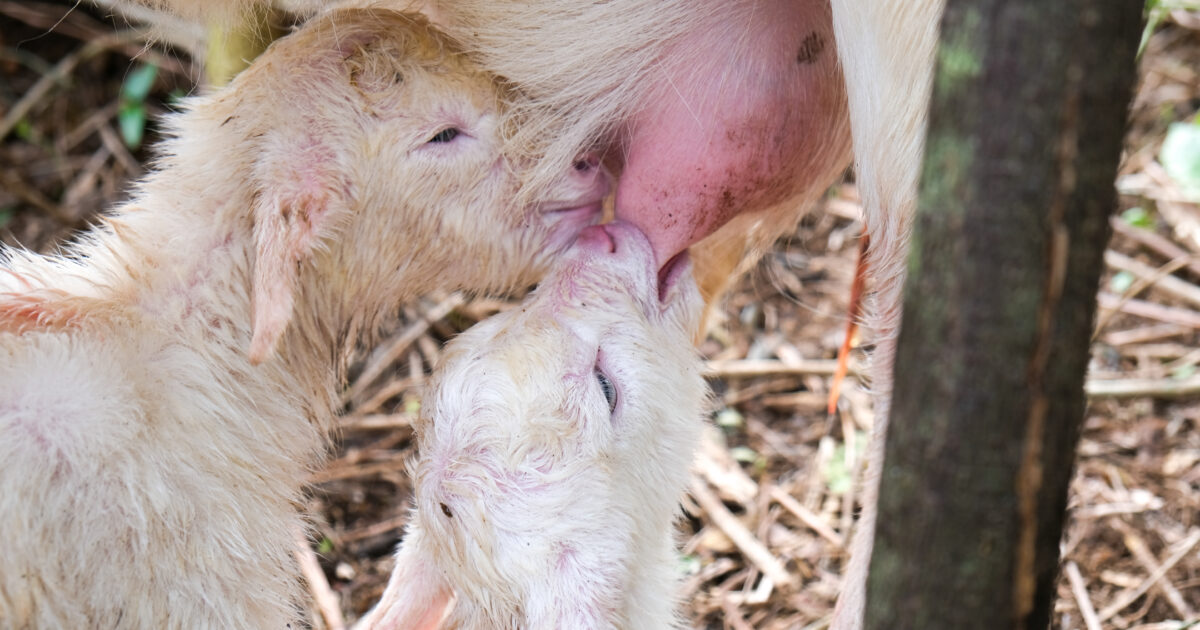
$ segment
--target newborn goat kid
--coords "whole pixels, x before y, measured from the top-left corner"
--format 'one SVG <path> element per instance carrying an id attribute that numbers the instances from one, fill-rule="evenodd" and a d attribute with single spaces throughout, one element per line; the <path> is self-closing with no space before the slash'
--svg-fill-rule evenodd
<path id="1" fill-rule="evenodd" d="M 648 240 L 632 225 L 617 223 L 586 229 L 575 247 L 520 309 L 498 315 L 466 332 L 449 346 L 417 424 L 420 458 L 415 468 L 416 510 L 381 602 L 359 627 L 401 629 L 444 627 L 523 630 L 678 627 L 674 611 L 677 565 L 673 527 L 700 428 L 706 390 L 691 339 L 702 304 L 689 270 L 677 265 L 665 281 L 662 301 Z"/>
<path id="2" fill-rule="evenodd" d="M 8 251 L 0 271 L 0 519 L 6 549 L 0 562 L 0 625 L 7 627 L 239 627 L 283 629 L 297 617 L 297 574 L 291 556 L 292 533 L 304 526 L 295 506 L 307 472 L 320 462 L 347 351 L 401 302 L 429 289 L 498 288 L 534 281 L 548 260 L 597 217 L 608 182 L 586 162 L 563 174 L 554 199 L 532 208 L 513 207 L 518 184 L 503 153 L 496 124 L 503 99 L 492 80 L 421 19 L 384 11 L 343 11 L 314 22 L 277 43 L 227 89 L 190 102 L 189 112 L 168 120 L 176 138 L 167 142 L 159 169 L 141 184 L 134 199 L 63 258 Z"/>

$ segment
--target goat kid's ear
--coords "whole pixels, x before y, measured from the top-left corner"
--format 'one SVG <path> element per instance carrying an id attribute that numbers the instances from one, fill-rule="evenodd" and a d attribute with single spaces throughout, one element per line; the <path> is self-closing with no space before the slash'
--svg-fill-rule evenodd
<path id="1" fill-rule="evenodd" d="M 397 553 L 395 567 L 381 599 L 369 613 L 354 626 L 354 630 L 435 630 L 441 627 L 454 602 L 454 592 L 443 573 L 423 550 L 419 530 L 411 528 Z"/>
<path id="2" fill-rule="evenodd" d="M 259 364 L 271 357 L 291 318 L 301 269 L 311 259 L 323 240 L 335 235 L 339 224 L 350 212 L 349 185 L 345 178 L 342 157 L 326 142 L 309 132 L 268 134 L 262 138 L 261 152 L 255 164 L 254 179 L 258 190 L 253 209 L 255 246 L 252 295 L 253 305 L 253 334 L 248 356 L 252 364 Z"/>

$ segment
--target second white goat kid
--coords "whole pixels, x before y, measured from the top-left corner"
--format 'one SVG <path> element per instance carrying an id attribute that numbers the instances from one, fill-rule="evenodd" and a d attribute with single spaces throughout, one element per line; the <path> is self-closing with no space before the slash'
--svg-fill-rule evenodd
<path id="1" fill-rule="evenodd" d="M 0 527 L 6 546 L 0 557 L 0 626 L 20 628 L 284 628 L 298 620 L 299 572 L 292 557 L 293 534 L 304 527 L 296 506 L 309 471 L 322 462 L 346 354 L 404 301 L 433 289 L 498 289 L 532 282 L 584 227 L 598 219 L 607 179 L 586 161 L 564 173 L 554 194 L 536 206 L 518 206 L 514 200 L 520 185 L 497 126 L 505 98 L 495 82 L 421 18 L 386 11 L 346 10 L 318 19 L 275 44 L 227 88 L 188 102 L 188 112 L 167 119 L 174 136 L 163 147 L 157 170 L 139 185 L 133 199 L 62 258 L 0 251 Z"/>
<path id="2" fill-rule="evenodd" d="M 700 362 L 691 342 L 703 304 L 686 262 L 673 266 L 659 287 L 648 239 L 634 227 L 620 222 L 586 229 L 575 246 L 520 308 L 498 315 L 470 329 L 451 343 L 432 382 L 417 425 L 419 459 L 415 467 L 416 508 L 383 599 L 358 627 L 376 629 L 448 628 L 525 630 L 678 627 L 676 591 L 679 564 L 673 534 L 707 400 Z"/>

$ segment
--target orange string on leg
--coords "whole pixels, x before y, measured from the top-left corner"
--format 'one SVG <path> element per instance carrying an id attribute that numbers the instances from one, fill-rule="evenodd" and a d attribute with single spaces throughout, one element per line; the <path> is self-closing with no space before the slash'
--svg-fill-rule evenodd
<path id="1" fill-rule="evenodd" d="M 866 257 L 869 245 L 869 236 L 865 234 L 861 237 L 848 308 L 848 319 L 843 342 L 839 349 L 837 366 L 832 380 L 830 392 L 827 404 L 827 413 L 831 415 L 836 411 L 838 401 L 840 397 L 840 389 L 848 370 L 849 355 L 853 338 L 857 330 L 862 307 L 862 299 L 867 266 Z"/>

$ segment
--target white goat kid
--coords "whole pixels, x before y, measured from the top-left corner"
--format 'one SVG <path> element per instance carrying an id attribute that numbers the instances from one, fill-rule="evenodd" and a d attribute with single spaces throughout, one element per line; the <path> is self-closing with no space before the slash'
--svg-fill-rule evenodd
<path id="1" fill-rule="evenodd" d="M 304 521 L 295 508 L 308 472 L 321 463 L 347 351 L 402 302 L 430 289 L 499 289 L 533 281 L 598 213 L 608 180 L 588 162 L 564 172 L 556 191 L 539 205 L 517 206 L 518 182 L 496 125 L 505 98 L 492 79 L 417 16 L 361 10 L 336 12 L 277 42 L 227 89 L 188 102 L 188 111 L 166 121 L 175 137 L 163 146 L 158 170 L 139 185 L 134 198 L 62 258 L 6 250 L 0 263 L 0 521 L 6 548 L 0 563 L 0 627 L 160 627 L 284 628 L 298 618 L 298 575 L 290 543 Z"/>
<path id="2" fill-rule="evenodd" d="M 495 316 L 453 341 L 430 387 L 417 429 L 420 456 L 414 470 L 416 510 L 396 559 L 397 566 L 379 605 L 360 623 L 360 628 L 519 628 L 528 630 L 679 627 L 675 609 L 678 565 L 673 531 L 707 397 L 700 362 L 691 342 L 703 303 L 686 265 L 675 265 L 659 288 L 648 240 L 631 225 L 616 223 L 586 229 L 575 247 L 519 309 Z"/>

